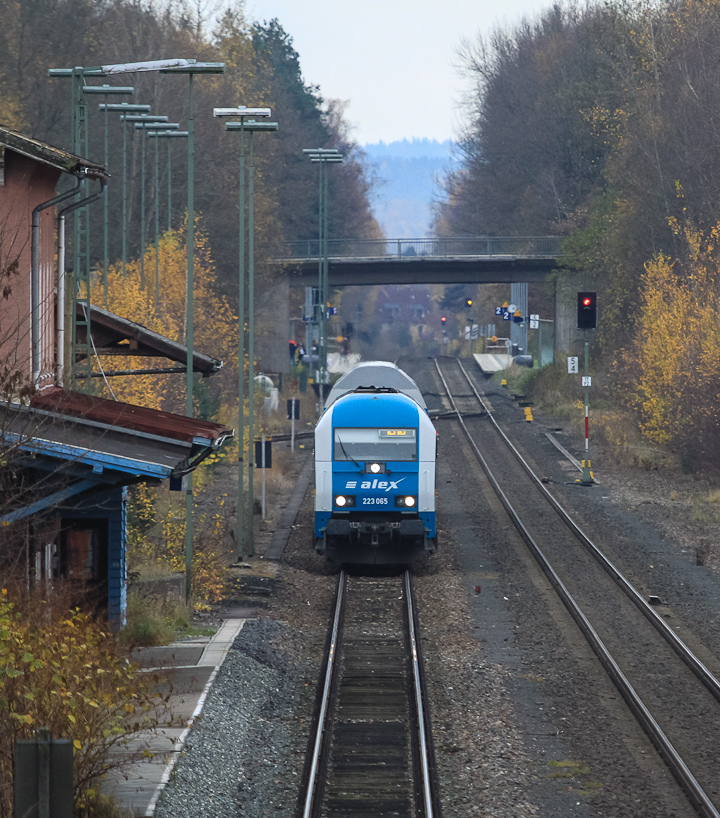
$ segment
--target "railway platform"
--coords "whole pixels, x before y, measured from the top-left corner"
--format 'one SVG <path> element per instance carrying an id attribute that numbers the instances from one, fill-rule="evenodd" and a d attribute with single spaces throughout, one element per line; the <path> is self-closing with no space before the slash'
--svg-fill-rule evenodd
<path id="1" fill-rule="evenodd" d="M 509 367 L 512 361 L 512 357 L 509 354 L 497 352 L 498 353 L 488 353 L 474 354 L 473 357 L 482 371 L 486 374 L 493 374 Z"/>
<path id="2" fill-rule="evenodd" d="M 133 651 L 133 659 L 146 672 L 156 671 L 161 678 L 161 692 L 170 696 L 163 722 L 156 730 L 139 734 L 126 746 L 117 749 L 130 760 L 146 751 L 146 756 L 129 762 L 109 774 L 102 789 L 113 797 L 118 805 L 134 816 L 152 816 L 158 799 L 185 744 L 193 723 L 200 715 L 208 692 L 228 652 L 246 620 L 254 615 L 253 609 L 231 609 L 224 612 L 225 618 L 214 636 L 198 637 L 161 647 L 141 648 Z"/>

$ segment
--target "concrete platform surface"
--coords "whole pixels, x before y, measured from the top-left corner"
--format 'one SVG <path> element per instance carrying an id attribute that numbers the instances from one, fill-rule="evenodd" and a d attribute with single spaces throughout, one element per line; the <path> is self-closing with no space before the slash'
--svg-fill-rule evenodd
<path id="1" fill-rule="evenodd" d="M 510 355 L 501 353 L 484 353 L 472 355 L 483 372 L 487 374 L 491 374 L 506 369 L 511 365 L 512 359 Z"/>
<path id="2" fill-rule="evenodd" d="M 170 694 L 168 706 L 157 730 L 140 733 L 125 747 L 115 749 L 115 757 L 123 756 L 127 759 L 120 768 L 109 774 L 104 783 L 103 790 L 114 797 L 118 805 L 128 810 L 135 816 L 153 816 L 157 800 L 170 775 L 195 720 L 201 712 L 206 697 L 224 659 L 246 620 L 234 618 L 224 621 L 214 636 L 197 638 L 160 648 L 144 648 L 133 652 L 133 658 L 146 672 L 157 672 L 162 680 L 158 689 L 165 695 Z M 136 758 L 146 750 L 146 758 Z"/>

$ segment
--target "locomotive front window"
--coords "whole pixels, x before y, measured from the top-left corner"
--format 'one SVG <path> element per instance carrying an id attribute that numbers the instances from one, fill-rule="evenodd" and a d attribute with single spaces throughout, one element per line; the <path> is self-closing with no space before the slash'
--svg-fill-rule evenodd
<path id="1" fill-rule="evenodd" d="M 417 429 L 411 428 L 336 428 L 334 432 L 334 461 L 417 461 Z"/>

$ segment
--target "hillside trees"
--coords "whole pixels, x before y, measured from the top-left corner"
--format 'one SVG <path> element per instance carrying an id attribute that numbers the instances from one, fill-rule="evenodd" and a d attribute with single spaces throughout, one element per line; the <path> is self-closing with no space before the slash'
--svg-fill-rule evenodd
<path id="1" fill-rule="evenodd" d="M 715 0 L 665 0 L 659 4 L 614 0 L 601 4 L 555 6 L 533 22 L 467 48 L 464 61 L 476 80 L 470 119 L 463 143 L 464 164 L 448 181 L 448 200 L 439 213 L 437 229 L 447 233 L 552 233 L 566 236 L 563 260 L 601 291 L 602 316 L 597 335 L 602 359 L 618 381 L 637 382 L 636 404 L 645 436 L 684 451 L 710 450 L 717 433 L 714 356 L 717 344 L 713 331 L 717 294 L 717 225 L 720 220 L 720 166 L 717 161 L 720 108 L 720 4 Z"/>
<path id="2" fill-rule="evenodd" d="M 624 17 L 610 6 L 580 10 L 555 6 L 534 24 L 525 22 L 513 32 L 496 32 L 491 39 L 467 46 L 463 56 L 468 71 L 476 84 L 470 104 L 471 118 L 461 144 L 464 161 L 462 168 L 448 178 L 449 203 L 440 209 L 446 230 L 455 234 L 565 234 L 572 228 L 574 212 L 601 180 L 604 163 L 613 143 L 609 136 L 612 120 L 623 106 L 621 90 L 613 75 L 613 53 L 623 42 Z"/>
<path id="3" fill-rule="evenodd" d="M 317 169 L 300 153 L 304 147 L 337 147 L 350 157 L 348 165 L 331 175 L 332 235 L 374 235 L 378 231 L 367 204 L 368 188 L 358 150 L 347 135 L 337 108 L 304 82 L 292 39 L 277 21 L 253 25 L 244 15 L 242 3 L 230 4 L 212 33 L 196 8 L 175 0 L 161 5 L 121 0 L 82 0 L 62 4 L 56 0 L 0 1 L 0 79 L 3 95 L 2 112 L 31 136 L 69 148 L 70 81 L 48 77 L 47 68 L 183 57 L 226 62 L 226 74 L 201 77 L 195 83 L 195 208 L 202 213 L 218 272 L 218 285 L 226 295 L 237 296 L 238 175 L 239 135 L 225 133 L 223 123 L 212 117 L 212 108 L 239 105 L 270 106 L 279 125 L 278 134 L 258 135 L 254 141 L 256 166 L 256 243 L 259 253 L 280 241 L 317 234 Z M 131 101 L 151 104 L 153 113 L 163 114 L 186 127 L 188 111 L 187 77 L 147 72 L 100 80 L 91 79 L 87 82 L 133 85 L 137 91 Z M 137 257 L 140 251 L 141 140 L 148 137 L 131 126 L 128 130 L 129 253 Z M 117 115 L 112 114 L 109 128 L 111 177 L 108 186 L 111 225 L 121 223 L 122 131 Z M 181 223 L 187 199 L 187 172 L 185 142 L 173 147 L 173 228 Z M 89 156 L 94 159 L 103 158 L 103 120 L 97 108 L 102 96 L 87 97 L 90 134 Z M 154 144 L 147 142 L 146 217 L 149 225 L 154 209 L 152 189 Z M 163 143 L 160 166 L 160 216 L 166 224 L 166 163 Z M 121 232 L 114 228 L 109 236 L 111 260 L 121 256 Z M 93 255 L 97 260 L 102 249 L 100 218 L 93 222 Z M 269 273 L 259 263 L 259 282 Z"/>

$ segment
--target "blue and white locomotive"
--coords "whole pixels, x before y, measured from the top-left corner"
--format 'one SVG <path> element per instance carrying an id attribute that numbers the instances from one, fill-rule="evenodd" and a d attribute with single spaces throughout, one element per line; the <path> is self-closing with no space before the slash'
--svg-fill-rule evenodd
<path id="1" fill-rule="evenodd" d="M 351 564 L 407 564 L 434 549 L 436 532 L 435 494 L 436 433 L 420 391 L 413 380 L 394 364 L 386 362 L 365 362 L 358 365 L 336 382 L 327 398 L 324 411 L 315 429 L 315 528 L 316 550 L 335 562 Z"/>

